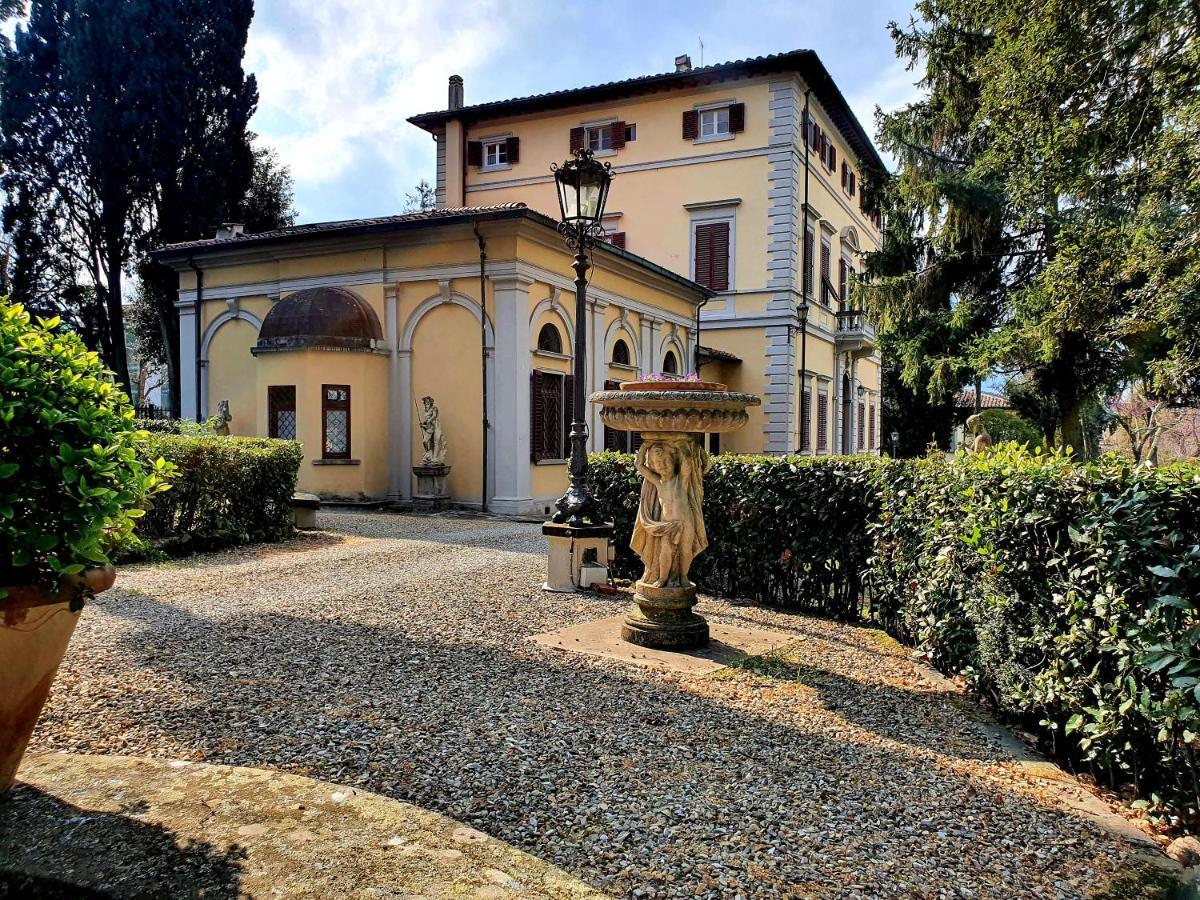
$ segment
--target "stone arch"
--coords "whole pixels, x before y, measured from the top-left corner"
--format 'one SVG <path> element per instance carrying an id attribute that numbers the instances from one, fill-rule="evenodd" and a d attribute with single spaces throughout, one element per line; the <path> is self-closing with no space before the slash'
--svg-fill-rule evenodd
<path id="1" fill-rule="evenodd" d="M 254 327 L 256 331 L 261 330 L 262 321 L 252 313 L 241 309 L 231 309 L 220 314 L 209 323 L 202 338 L 200 356 L 202 361 L 207 360 L 211 344 L 218 330 L 225 324 L 231 321 L 238 320 L 246 321 Z"/>
<path id="2" fill-rule="evenodd" d="M 413 350 L 412 344 L 416 329 L 420 321 L 430 310 L 447 303 L 458 305 L 470 312 L 478 322 L 484 320 L 478 303 L 469 297 L 453 292 L 447 295 L 437 294 L 421 302 L 407 319 L 398 349 L 401 353 Z M 492 324 L 489 318 L 486 322 L 486 333 L 487 349 L 490 355 L 494 348 L 495 339 Z"/>
<path id="3" fill-rule="evenodd" d="M 606 330 L 604 341 L 604 351 L 605 367 L 610 363 L 612 356 L 612 348 L 619 337 L 625 339 L 630 351 L 630 365 L 638 369 L 640 362 L 640 347 L 636 334 L 626 318 L 620 317 L 611 322 Z"/>
<path id="4" fill-rule="evenodd" d="M 674 350 L 678 365 L 678 374 L 685 374 L 691 371 L 691 362 L 681 341 L 676 333 L 669 333 L 663 337 L 657 352 L 657 371 L 662 371 L 662 365 L 668 350 Z"/>
<path id="5" fill-rule="evenodd" d="M 843 249 L 847 249 L 856 254 L 861 252 L 861 246 L 857 230 L 852 226 L 844 226 L 839 233 L 839 239 Z"/>
<path id="6" fill-rule="evenodd" d="M 561 323 L 563 329 L 564 345 L 564 354 L 570 356 L 574 353 L 574 328 L 573 323 L 559 302 L 553 297 L 547 297 L 534 306 L 529 319 L 529 347 L 536 350 L 538 331 L 537 323 L 543 314 L 551 311 Z"/>

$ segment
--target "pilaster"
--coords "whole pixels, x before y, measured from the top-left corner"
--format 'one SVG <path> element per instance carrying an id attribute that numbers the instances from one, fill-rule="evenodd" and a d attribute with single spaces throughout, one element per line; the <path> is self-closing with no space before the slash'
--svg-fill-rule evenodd
<path id="1" fill-rule="evenodd" d="M 529 289 L 534 280 L 521 274 L 491 277 L 494 298 L 495 362 L 493 369 L 496 374 L 493 425 L 494 447 L 499 448 L 495 456 L 493 510 L 502 513 L 524 513 L 532 502 L 530 430 L 530 386 L 531 364 L 529 324 Z"/>

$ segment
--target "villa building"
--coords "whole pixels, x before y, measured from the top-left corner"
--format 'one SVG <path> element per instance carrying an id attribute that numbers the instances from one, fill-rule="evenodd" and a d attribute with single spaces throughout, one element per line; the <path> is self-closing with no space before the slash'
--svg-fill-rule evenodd
<path id="1" fill-rule="evenodd" d="M 502 101 L 465 106 L 463 79 L 450 77 L 447 109 L 414 116 L 409 121 L 432 134 L 436 148 L 438 205 L 452 207 L 519 202 L 556 217 L 557 199 L 550 167 L 581 146 L 613 165 L 614 176 L 604 224 L 611 242 L 708 287 L 716 295 L 701 310 L 702 340 L 686 368 L 702 367 L 703 376 L 764 397 L 746 429 L 724 437 L 723 449 L 738 452 L 877 453 L 879 446 L 880 372 L 873 331 L 862 313 L 850 307 L 849 288 L 865 253 L 880 246 L 879 219 L 862 202 L 863 173 L 884 168 L 871 142 L 816 54 L 804 50 L 693 69 L 687 56 L 677 58 L 674 72 Z M 672 370 L 669 359 L 640 357 L 629 361 L 641 372 Z M 610 363 L 623 351 L 611 335 L 602 349 Z M 807 301 L 806 339 L 800 340 L 797 305 Z"/>
<path id="2" fill-rule="evenodd" d="M 461 77 L 450 77 L 448 109 L 411 118 L 436 141 L 438 209 L 393 217 L 302 225 L 254 235 L 229 225 L 211 239 L 172 245 L 154 255 L 178 271 L 183 414 L 201 419 L 227 409 L 232 434 L 297 438 L 306 448 L 299 487 L 329 497 L 411 499 L 421 452 L 416 406 L 427 395 L 437 404 L 449 444 L 450 498 L 508 513 L 545 514 L 565 486 L 575 321 L 571 256 L 556 230 L 557 202 L 550 166 L 585 145 L 614 166 L 605 227 L 609 238 L 595 249 L 587 304 L 588 392 L 656 372 L 701 375 L 765 398 L 746 427 L 709 448 L 737 452 L 878 452 L 880 374 L 873 333 L 862 313 L 849 307 L 848 290 L 865 252 L 879 246 L 878 220 L 860 202 L 862 173 L 883 164 L 815 53 L 796 52 L 696 69 L 682 56 L 669 74 L 466 107 Z M 629 449 L 637 437 L 605 429 L 589 407 L 590 449 Z M 796 307 L 803 302 L 809 311 L 803 335 Z"/>

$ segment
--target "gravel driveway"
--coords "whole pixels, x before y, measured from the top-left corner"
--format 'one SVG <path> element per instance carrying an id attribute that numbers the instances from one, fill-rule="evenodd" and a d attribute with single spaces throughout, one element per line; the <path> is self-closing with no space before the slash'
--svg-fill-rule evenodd
<path id="1" fill-rule="evenodd" d="M 539 632 L 620 612 L 626 600 L 543 594 L 544 543 L 537 525 L 447 517 L 326 513 L 323 528 L 286 545 L 249 548 L 166 565 L 131 567 L 84 614 L 34 743 L 40 749 L 173 757 L 281 769 L 377 791 L 444 813 L 544 858 L 611 894 L 647 897 L 1076 897 L 1103 884 L 1130 848 L 1065 805 L 1059 785 L 1018 764 L 979 710 L 876 631 L 750 607 L 706 602 L 700 611 L 735 624 L 756 623 L 795 634 L 795 649 L 768 665 L 697 676 L 666 673 L 545 649 L 526 640 Z"/>

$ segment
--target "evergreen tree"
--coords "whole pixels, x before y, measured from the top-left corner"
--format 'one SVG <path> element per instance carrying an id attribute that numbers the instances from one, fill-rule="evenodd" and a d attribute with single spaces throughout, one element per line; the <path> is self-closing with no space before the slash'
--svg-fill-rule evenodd
<path id="1" fill-rule="evenodd" d="M 921 72 L 922 99 L 880 119 L 880 142 L 900 163 L 898 175 L 880 189 L 890 214 L 888 236 L 911 248 L 907 259 L 889 247 L 868 260 L 875 281 L 863 287 L 865 300 L 885 329 L 907 329 L 901 345 L 905 382 L 938 397 L 953 383 L 997 370 L 1019 375 L 1058 410 L 1058 438 L 1079 451 L 1089 447 L 1083 427 L 1117 384 L 1146 372 L 1160 393 L 1179 398 L 1200 391 L 1200 296 L 1200 6 L 1181 0 L 1155 3 L 1083 0 L 1011 3 L 1004 0 L 920 0 L 910 27 L 892 27 L 898 54 Z"/>

